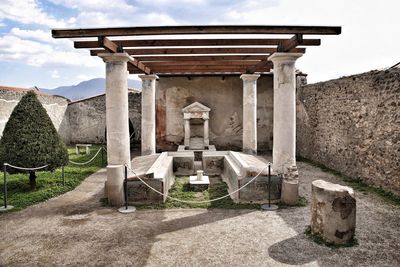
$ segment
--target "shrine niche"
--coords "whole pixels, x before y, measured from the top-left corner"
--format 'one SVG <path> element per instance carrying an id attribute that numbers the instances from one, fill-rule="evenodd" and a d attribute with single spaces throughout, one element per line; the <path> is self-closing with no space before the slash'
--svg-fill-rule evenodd
<path id="1" fill-rule="evenodd" d="M 204 105 L 198 102 L 195 102 L 182 109 L 184 121 L 184 130 L 185 134 L 184 143 L 185 147 L 192 149 L 203 149 L 209 146 L 209 113 L 211 109 Z M 200 133 L 199 128 L 203 128 Z"/>

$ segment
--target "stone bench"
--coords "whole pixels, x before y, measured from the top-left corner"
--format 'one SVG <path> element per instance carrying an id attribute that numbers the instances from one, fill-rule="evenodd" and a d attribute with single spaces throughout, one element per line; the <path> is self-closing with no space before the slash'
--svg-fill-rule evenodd
<path id="1" fill-rule="evenodd" d="M 149 185 L 160 192 L 167 194 L 176 179 L 173 170 L 173 157 L 168 155 L 168 152 L 164 152 L 160 154 L 139 157 L 132 159 L 132 167 L 136 174 L 142 178 Z M 128 178 L 128 202 L 133 205 L 139 203 L 162 203 L 166 201 L 166 197 L 159 194 L 150 189 L 135 176 L 130 174 Z"/>
<path id="2" fill-rule="evenodd" d="M 329 243 L 340 244 L 346 244 L 354 238 L 356 219 L 356 202 L 353 189 L 349 187 L 331 183 L 321 180 L 312 181 L 312 198 L 311 209 L 312 213 L 311 222 L 311 233 L 320 237 Z"/>
<path id="3" fill-rule="evenodd" d="M 255 176 L 261 172 L 260 176 L 251 183 L 249 184 L 240 191 L 232 195 L 232 199 L 236 202 L 243 203 L 265 203 L 268 199 L 268 169 L 262 169 L 266 166 L 266 162 L 261 161 L 260 159 L 253 155 L 249 155 L 238 152 L 229 151 L 227 155 L 224 156 L 224 170 L 222 174 L 223 180 L 227 183 L 229 192 L 232 192 L 245 185 Z M 271 199 L 274 201 L 279 201 L 281 194 L 281 178 L 272 171 L 271 176 Z"/>
<path id="4" fill-rule="evenodd" d="M 90 147 L 93 145 L 89 144 L 78 144 L 74 145 L 76 146 L 76 154 L 80 154 L 80 147 L 81 147 L 85 148 L 86 154 L 90 154 Z"/>

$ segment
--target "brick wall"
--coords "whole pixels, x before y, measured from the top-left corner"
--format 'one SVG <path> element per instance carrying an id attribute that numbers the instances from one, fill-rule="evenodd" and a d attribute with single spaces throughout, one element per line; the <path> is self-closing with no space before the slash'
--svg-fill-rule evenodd
<path id="1" fill-rule="evenodd" d="M 326 166 L 341 172 L 351 177 L 360 178 L 369 184 L 381 187 L 400 195 L 400 68 L 383 71 L 373 71 L 329 81 L 299 87 L 297 91 L 297 154 L 308 159 L 321 163 Z"/>

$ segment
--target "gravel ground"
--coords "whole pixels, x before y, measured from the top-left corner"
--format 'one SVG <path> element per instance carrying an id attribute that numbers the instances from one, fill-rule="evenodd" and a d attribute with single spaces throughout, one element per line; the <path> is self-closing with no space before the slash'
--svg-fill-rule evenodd
<path id="1" fill-rule="evenodd" d="M 66 194 L 22 211 L 0 215 L 0 266 L 161 266 L 286 266 L 290 265 L 315 266 L 400 266 L 400 208 L 386 203 L 378 197 L 357 192 L 357 223 L 356 236 L 359 242 L 358 246 L 347 248 L 333 249 L 314 243 L 302 234 L 310 221 L 310 206 L 283 209 L 273 212 L 266 212 L 249 210 L 193 209 L 158 210 L 142 210 L 132 214 L 124 215 L 111 208 L 101 207 L 99 200 L 103 194 L 102 190 L 105 177 L 105 169 L 87 178 L 78 188 Z M 300 194 L 310 200 L 311 180 L 320 179 L 341 183 L 336 177 L 306 163 L 298 162 L 301 180 Z"/>

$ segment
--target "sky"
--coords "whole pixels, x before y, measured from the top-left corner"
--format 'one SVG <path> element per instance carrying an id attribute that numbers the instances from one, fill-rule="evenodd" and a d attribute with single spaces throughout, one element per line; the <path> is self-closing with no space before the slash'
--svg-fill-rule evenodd
<path id="1" fill-rule="evenodd" d="M 392 0 L 255 0 L 242 1 L 234 0 L 51 0 L 0 0 L 0 85 L 28 87 L 52 88 L 63 85 L 72 85 L 91 78 L 104 77 L 105 67 L 101 59 L 90 56 L 88 50 L 78 50 L 73 48 L 73 42 L 68 39 L 52 39 L 51 28 L 83 28 L 127 26 L 138 26 L 243 24 L 260 25 L 299 25 L 342 26 L 342 35 L 322 36 L 321 46 L 308 47 L 305 55 L 297 61 L 296 67 L 307 74 L 309 83 L 317 82 L 366 71 L 388 67 L 400 62 L 400 0 Z M 129 76 L 133 79 L 138 79 L 133 75 Z"/>

